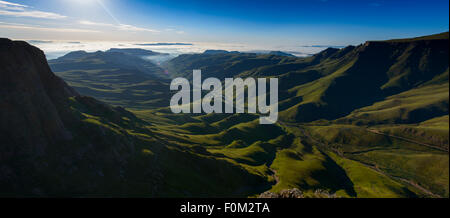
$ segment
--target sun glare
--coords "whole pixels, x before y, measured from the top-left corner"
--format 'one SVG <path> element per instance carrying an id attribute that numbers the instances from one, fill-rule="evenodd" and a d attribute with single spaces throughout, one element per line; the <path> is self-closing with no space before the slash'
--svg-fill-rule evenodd
<path id="1" fill-rule="evenodd" d="M 95 4 L 100 0 L 70 0 L 71 2 L 79 4 L 88 5 Z"/>

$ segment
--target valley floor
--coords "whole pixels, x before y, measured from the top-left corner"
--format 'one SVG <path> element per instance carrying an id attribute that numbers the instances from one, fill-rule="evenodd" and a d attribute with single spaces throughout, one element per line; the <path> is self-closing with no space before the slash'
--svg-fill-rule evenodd
<path id="1" fill-rule="evenodd" d="M 300 189 L 306 197 L 314 197 L 317 192 L 329 193 L 325 196 L 346 197 L 448 197 L 448 156 L 448 144 L 427 144 L 411 135 L 396 135 L 387 131 L 393 128 L 407 128 L 401 125 L 360 126 L 334 123 L 329 121 L 310 123 L 294 123 L 280 122 L 276 125 L 258 125 L 256 116 L 248 115 L 228 115 L 212 114 L 193 117 L 185 115 L 176 115 L 154 110 L 141 111 L 137 110 L 133 113 L 152 124 L 147 127 L 166 142 L 191 149 L 195 153 L 210 158 L 226 161 L 243 169 L 250 174 L 263 178 L 268 185 L 265 191 L 276 192 L 296 188 Z M 257 196 L 258 192 L 253 192 L 248 196 Z M 448 119 L 447 115 L 440 119 Z"/>

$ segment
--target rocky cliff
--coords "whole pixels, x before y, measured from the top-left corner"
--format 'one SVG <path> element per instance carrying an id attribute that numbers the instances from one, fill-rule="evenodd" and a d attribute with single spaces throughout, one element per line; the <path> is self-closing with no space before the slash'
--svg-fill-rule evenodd
<path id="1" fill-rule="evenodd" d="M 76 195 L 80 193 L 102 193 L 105 182 L 119 186 L 125 182 L 123 172 L 127 166 L 127 158 L 134 152 L 133 141 L 127 136 L 110 127 L 110 125 L 121 126 L 125 125 L 130 128 L 135 128 L 135 116 L 121 108 L 113 108 L 92 98 L 81 96 L 50 70 L 43 52 L 25 42 L 0 39 L 0 193 L 4 196 L 42 196 L 72 193 Z"/>

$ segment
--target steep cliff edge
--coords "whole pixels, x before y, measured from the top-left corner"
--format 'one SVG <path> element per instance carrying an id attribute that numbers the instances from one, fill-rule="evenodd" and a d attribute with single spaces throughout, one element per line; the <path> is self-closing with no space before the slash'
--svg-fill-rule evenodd
<path id="1" fill-rule="evenodd" d="M 6 39 L 0 39 L 0 97 L 0 133 L 2 139 L 9 138 L 9 140 L 1 142 L 8 144 L 33 144 L 36 146 L 44 145 L 58 139 L 69 139 L 71 134 L 67 131 L 63 121 L 66 117 L 60 116 L 67 113 L 66 106 L 68 98 L 78 96 L 78 93 L 71 88 L 62 80 L 53 74 L 47 64 L 44 53 L 38 49 L 29 45 L 24 42 L 16 42 Z"/>
<path id="2" fill-rule="evenodd" d="M 133 152 L 133 141 L 120 134 L 114 134 L 113 130 L 106 125 L 100 126 L 88 122 L 94 115 L 101 116 L 103 121 L 115 125 L 124 125 L 123 117 L 127 117 L 130 123 L 137 119 L 130 113 L 120 108 L 113 108 L 94 99 L 81 96 L 50 70 L 43 52 L 25 42 L 0 39 L 0 182 L 2 195 L 24 196 L 55 195 L 72 192 L 76 193 L 82 190 L 86 192 L 89 186 L 93 188 L 100 185 L 104 179 L 119 180 L 120 171 L 125 167 L 126 158 Z M 117 167 L 105 176 L 104 168 Z M 75 180 L 83 177 L 88 180 L 78 182 L 78 188 L 75 187 Z"/>
<path id="3" fill-rule="evenodd" d="M 394 95 L 428 85 L 448 83 L 448 60 L 449 54 L 448 50 L 449 42 L 448 38 L 430 39 L 425 38 L 421 40 L 370 41 L 357 47 L 338 59 L 347 64 L 327 75 L 309 83 L 296 86 L 288 91 L 296 98 L 302 97 L 303 101 L 292 107 L 280 113 L 281 119 L 289 121 L 307 122 L 319 119 L 336 119 L 347 115 L 356 109 L 368 106 Z M 418 120 L 404 120 L 401 122 L 421 122 L 427 119 L 448 114 L 448 100 L 442 103 L 442 109 L 432 110 L 430 114 Z M 325 50 L 326 54 L 318 53 L 317 57 L 326 57 L 330 50 Z"/>

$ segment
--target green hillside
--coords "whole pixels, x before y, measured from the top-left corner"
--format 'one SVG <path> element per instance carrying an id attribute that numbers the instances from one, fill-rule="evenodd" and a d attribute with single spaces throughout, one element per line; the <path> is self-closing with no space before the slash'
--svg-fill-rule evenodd
<path id="1" fill-rule="evenodd" d="M 89 192 L 94 196 L 192 197 L 256 197 L 267 191 L 277 193 L 296 188 L 301 190 L 306 197 L 393 198 L 418 197 L 449 197 L 449 133 L 448 116 L 449 92 L 448 33 L 436 35 L 409 39 L 370 42 L 340 49 L 330 48 L 310 57 L 303 58 L 288 56 L 280 53 L 262 54 L 209 50 L 201 54 L 183 54 L 159 66 L 138 57 L 134 50 L 89 53 L 75 52 L 50 62 L 51 69 L 77 90 L 61 97 L 53 93 L 71 90 L 67 85 L 48 88 L 52 103 L 57 108 L 50 118 L 43 118 L 44 107 L 34 100 L 24 105 L 40 110 L 27 110 L 19 99 L 21 89 L 4 84 L 0 86 L 12 94 L 6 102 L 26 115 L 27 119 L 18 119 L 22 116 L 16 112 L 11 119 L 5 115 L 0 127 L 11 132 L 0 137 L 14 146 L 24 138 L 30 138 L 27 147 L 42 139 L 48 146 L 43 156 L 33 156 L 32 149 L 25 150 L 31 157 L 21 162 L 10 157 L 11 166 L 29 165 L 37 159 L 39 164 L 33 165 L 40 191 L 34 192 L 24 173 L 11 180 L 0 180 L 1 187 L 11 187 L 14 180 L 29 191 L 18 195 L 79 196 Z M 191 77 L 193 69 L 201 69 L 203 78 L 214 77 L 221 79 L 232 77 L 278 77 L 280 84 L 279 121 L 272 125 L 259 125 L 259 114 L 173 114 L 168 107 L 170 97 L 168 77 Z M 62 148 L 52 141 L 60 132 L 61 125 L 73 135 L 63 143 Z M 48 128 L 36 128 L 25 131 L 28 135 L 17 133 L 31 121 Z M 4 69 L 19 69 L 10 67 L 9 51 L 4 51 Z M 22 127 L 8 129 L 11 120 L 21 120 L 15 124 Z M 82 95 L 90 95 L 114 106 L 108 105 Z M 52 189 L 54 183 L 61 184 L 64 189 Z M 41 81 L 37 78 L 31 78 L 20 82 Z M 85 180 L 94 181 L 92 188 Z M 10 135 L 19 135 L 11 140 Z M 41 90 L 30 90 L 42 94 Z"/>
<path id="2" fill-rule="evenodd" d="M 444 33 L 435 34 L 427 36 L 419 37 L 404 39 L 398 39 L 386 40 L 389 41 L 394 41 L 407 42 L 423 40 L 442 40 L 449 39 L 449 32 L 442 32 Z"/>
<path id="3" fill-rule="evenodd" d="M 183 55 L 170 61 L 167 65 L 171 75 L 190 75 L 189 69 L 203 69 L 204 75 L 224 77 L 278 77 L 280 81 L 280 127 L 284 131 L 270 130 L 271 134 L 259 135 L 258 125 L 250 126 L 244 115 L 233 115 L 233 121 L 241 117 L 243 123 L 236 126 L 218 125 L 231 117 L 216 116 L 211 122 L 198 116 L 196 121 L 182 121 L 183 126 L 163 128 L 165 132 L 170 129 L 181 134 L 185 144 L 195 143 L 206 146 L 209 152 L 229 158 L 252 171 L 258 172 L 276 183 L 271 190 L 277 192 L 284 189 L 299 188 L 309 194 L 321 189 L 345 197 L 377 197 L 448 196 L 448 123 L 445 119 L 448 113 L 448 40 L 442 34 L 411 40 L 369 42 L 355 47 L 351 46 L 341 49 L 328 49 L 309 58 L 291 58 L 252 54 L 230 53 Z M 252 63 L 253 69 L 236 67 L 243 63 Z M 246 126 L 246 135 L 241 135 L 242 129 L 235 127 Z M 157 112 L 147 112 L 139 116 L 144 117 Z M 248 140 L 248 135 L 260 141 Z M 173 116 L 163 113 L 158 116 Z"/>
<path id="4" fill-rule="evenodd" d="M 115 49 L 104 52 L 97 52 L 91 53 L 81 52 L 73 52 L 54 60 L 49 60 L 49 65 L 55 73 L 66 81 L 81 94 L 94 97 L 108 103 L 119 106 L 146 109 L 167 106 L 169 95 L 168 89 L 169 83 L 168 78 L 163 69 L 149 61 L 145 60 L 135 54 L 144 55 L 157 55 L 160 53 L 155 53 L 147 50 Z"/>

